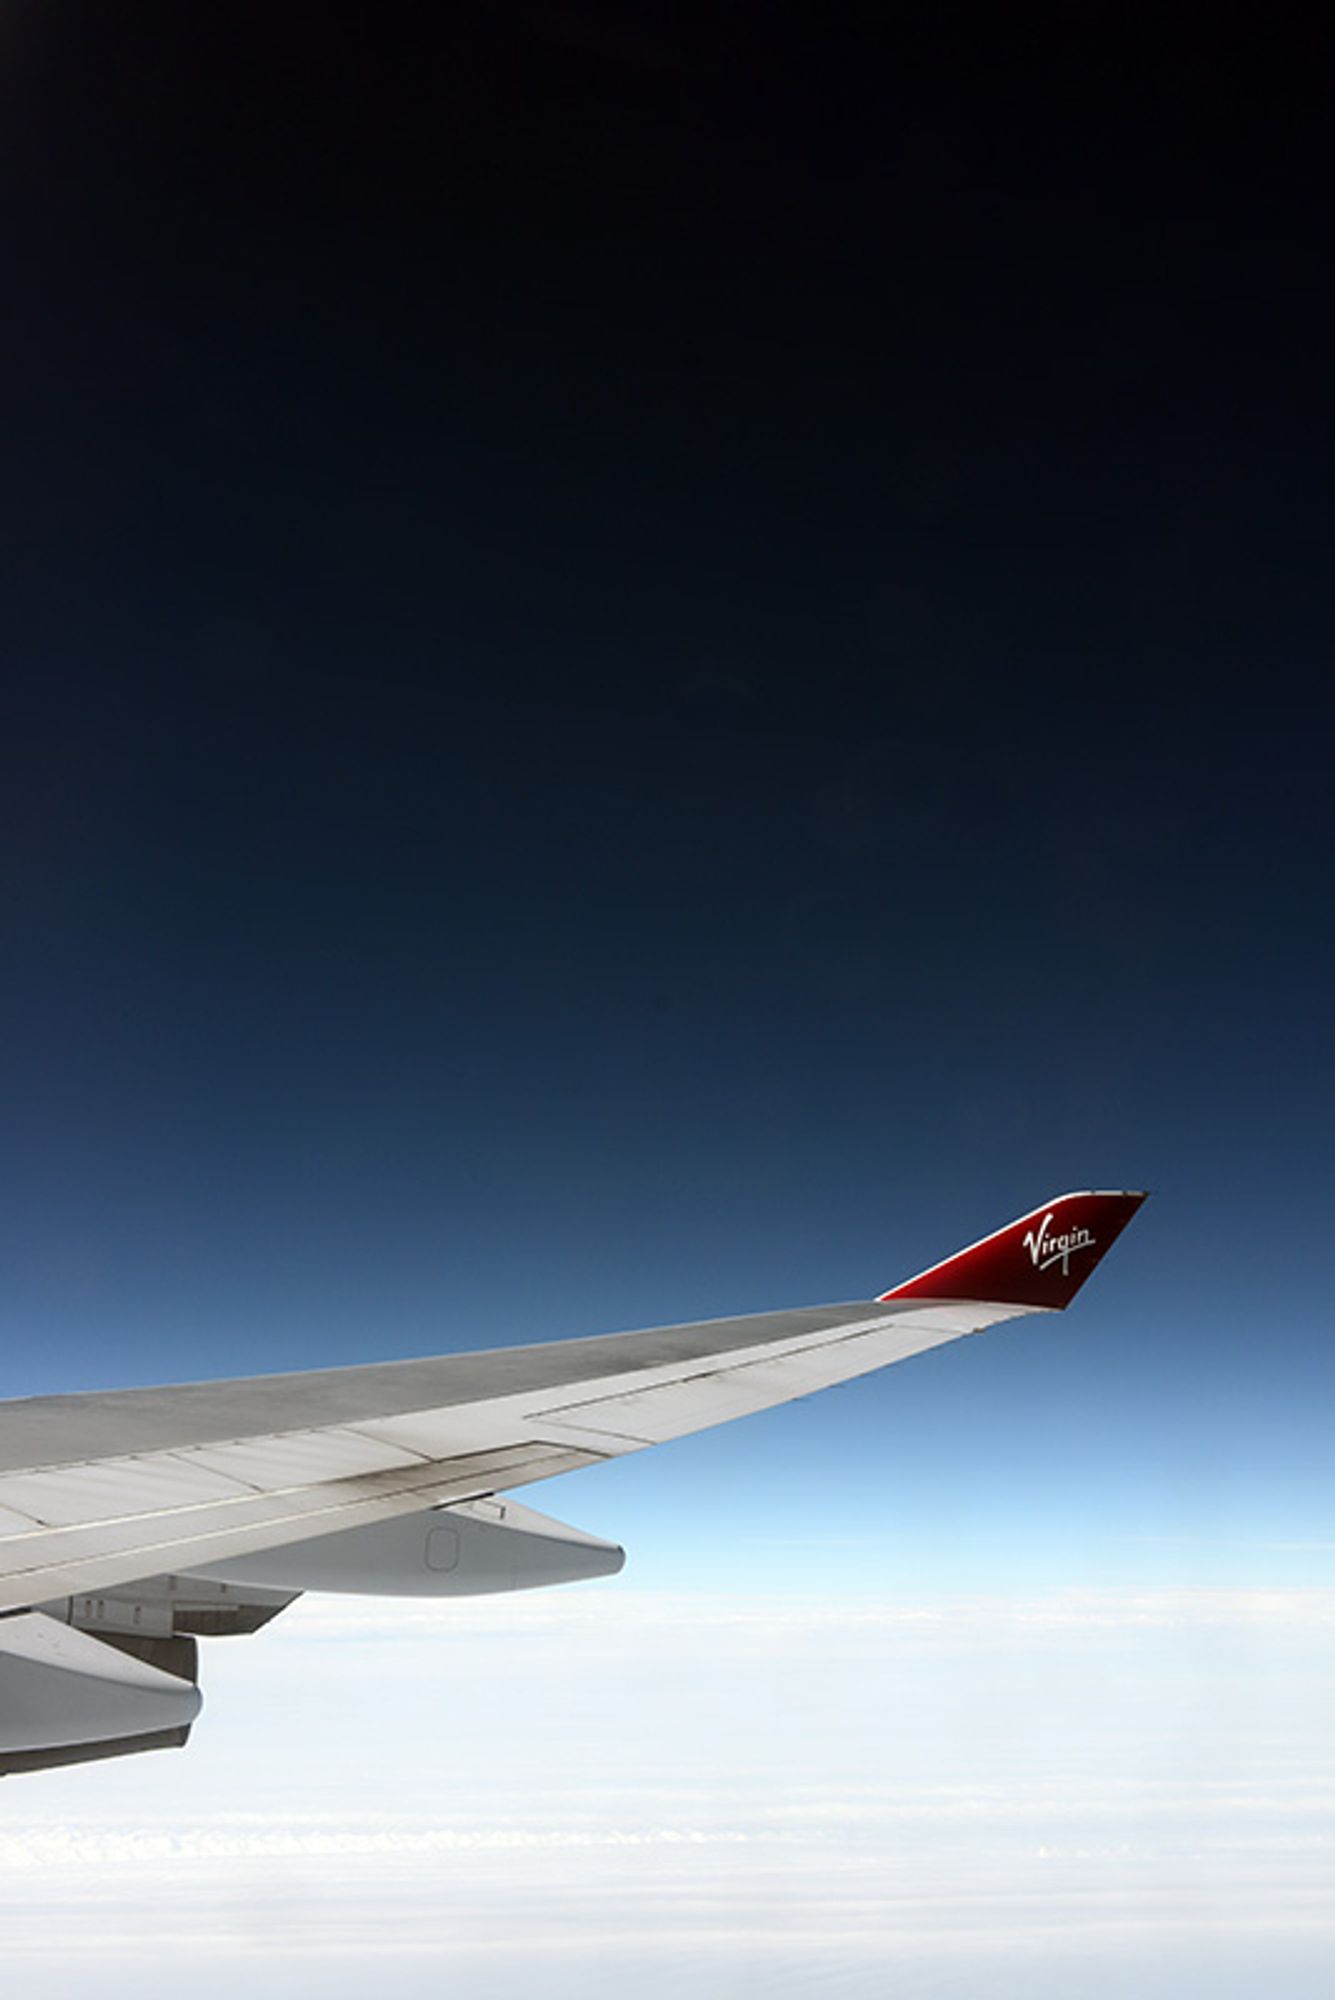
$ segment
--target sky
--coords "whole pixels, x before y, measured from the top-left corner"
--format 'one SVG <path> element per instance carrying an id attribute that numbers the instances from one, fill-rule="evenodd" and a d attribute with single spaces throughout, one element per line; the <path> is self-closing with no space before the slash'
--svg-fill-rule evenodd
<path id="1" fill-rule="evenodd" d="M 151 1933 L 199 1980 L 283 1928 L 286 1993 L 329 1973 L 325 1925 L 347 1910 L 349 1969 L 391 1911 L 421 1983 L 479 1957 L 495 1993 L 537 1992 L 533 1950 L 558 1935 L 571 1990 L 611 1950 L 651 1993 L 696 1967 L 714 1990 L 976 1991 L 978 1940 L 995 1941 L 1017 1990 L 1144 1986 L 1254 1994 L 1281 1943 L 1290 1993 L 1329 1962 L 1331 1716 L 1321 1670 L 1335 1608 L 1328 1284 L 1331 512 L 1326 116 L 1330 25 L 1228 9 L 993 11 L 512 4 L 451 9 L 11 5 L 0 28 L 2 563 L 0 1391 L 5 1396 L 384 1359 L 871 1295 L 1066 1187 L 1149 1187 L 1154 1197 L 1064 1322 L 1017 1323 L 850 1386 L 525 1496 L 628 1547 L 623 1577 L 528 1603 L 418 1615 L 305 1603 L 256 1640 L 205 1648 L 206 1712 L 186 1753 L 0 1787 L 0 1843 L 41 1992 L 68 1978 L 78 1917 L 117 1905 L 124 1979 Z"/>

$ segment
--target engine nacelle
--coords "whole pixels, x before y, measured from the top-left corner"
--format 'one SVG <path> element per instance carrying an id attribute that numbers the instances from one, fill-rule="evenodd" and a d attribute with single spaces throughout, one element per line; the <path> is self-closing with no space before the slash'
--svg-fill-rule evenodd
<path id="1" fill-rule="evenodd" d="M 35 1611 L 0 1618 L 0 1773 L 183 1742 L 202 1704 L 194 1679 L 194 1640 L 110 1640 L 97 1638 Z"/>
<path id="2" fill-rule="evenodd" d="M 617 1573 L 625 1563 L 623 1548 L 546 1517 L 506 1497 L 455 1504 L 235 1558 L 194 1571 L 193 1577 L 233 1586 L 295 1592 L 309 1591 L 436 1598 L 533 1588 Z"/>
<path id="3" fill-rule="evenodd" d="M 202 1702 L 196 1685 L 196 1634 L 250 1633 L 269 1621 L 305 1590 L 434 1598 L 531 1588 L 616 1573 L 625 1563 L 622 1548 L 543 1516 L 506 1497 L 488 1497 L 242 1556 L 192 1574 L 163 1574 L 0 1617 L 0 1775 L 184 1744 Z"/>

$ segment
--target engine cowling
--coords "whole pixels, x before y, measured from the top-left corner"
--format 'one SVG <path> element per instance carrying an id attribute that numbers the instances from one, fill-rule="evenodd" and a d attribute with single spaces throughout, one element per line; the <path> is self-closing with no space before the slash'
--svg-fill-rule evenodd
<path id="1" fill-rule="evenodd" d="M 99 1638 L 34 1610 L 0 1619 L 0 1774 L 184 1743 L 202 1702 L 194 1681 L 196 1652 L 192 1639 L 143 1640 Z"/>
<path id="2" fill-rule="evenodd" d="M 310 1591 L 437 1598 L 534 1588 L 617 1573 L 625 1565 L 623 1548 L 552 1519 L 507 1498 L 496 1497 L 439 1508 L 243 1556 L 192 1572 L 197 1578 L 235 1586 L 297 1592 Z"/>
<path id="3" fill-rule="evenodd" d="M 500 1496 L 430 1510 L 245 1556 L 189 1574 L 163 1574 L 0 1617 L 0 1775 L 184 1744 L 199 1709 L 195 1634 L 253 1633 L 306 1591 L 437 1598 L 533 1588 L 616 1573 L 624 1565 L 624 1550 Z"/>

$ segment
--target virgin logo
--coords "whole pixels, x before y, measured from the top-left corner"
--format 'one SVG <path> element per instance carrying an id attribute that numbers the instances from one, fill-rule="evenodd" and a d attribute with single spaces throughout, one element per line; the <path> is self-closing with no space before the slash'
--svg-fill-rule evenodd
<path id="1" fill-rule="evenodd" d="M 1047 1212 L 1037 1231 L 1029 1230 L 1023 1240 L 1034 1267 L 1039 1270 L 1045 1270 L 1056 1264 L 1061 1263 L 1063 1276 L 1069 1276 L 1069 1260 L 1074 1253 L 1095 1247 L 1095 1240 L 1089 1230 L 1079 1226 L 1059 1235 L 1050 1234 L 1054 1214 Z"/>

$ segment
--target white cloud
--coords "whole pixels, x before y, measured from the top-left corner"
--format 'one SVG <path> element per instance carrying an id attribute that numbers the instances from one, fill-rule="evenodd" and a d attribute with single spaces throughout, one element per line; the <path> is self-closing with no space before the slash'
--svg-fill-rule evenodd
<path id="1" fill-rule="evenodd" d="M 10 1979 L 35 2000 L 96 1977 L 103 2000 L 180 1980 L 200 2000 L 236 1991 L 342 1999 L 392 1970 L 399 2000 L 464 1984 L 491 2000 L 556 2000 L 627 1985 L 643 2000 L 699 1993 L 976 1996 L 982 1978 L 990 1999 L 1182 1994 L 1315 1996 L 1335 1954 L 1335 1700 L 1329 1670 L 1335 1591 L 1084 1592 L 1020 1599 L 923 1600 L 911 1605 L 801 1598 L 741 1601 L 596 1586 L 563 1594 L 419 1607 L 325 1600 L 298 1607 L 266 1635 L 205 1647 L 206 1712 L 188 1752 L 0 1785 L 0 1907 Z"/>
<path id="2" fill-rule="evenodd" d="M 973 1595 L 900 1602 L 812 1594 L 755 1598 L 726 1593 L 641 1591 L 622 1585 L 599 1584 L 556 1591 L 432 1602 L 329 1597 L 303 1599 L 285 1616 L 284 1635 L 351 1638 L 382 1634 L 401 1639 L 406 1633 L 527 1633 L 626 1630 L 812 1632 L 886 1631 L 994 1636 L 1017 1627 L 1080 1629 L 1154 1625 L 1167 1628 L 1246 1627 L 1259 1623 L 1278 1629 L 1335 1629 L 1335 1589 L 1231 1589 L 1221 1588 L 1068 1590 L 1028 1596 Z"/>

